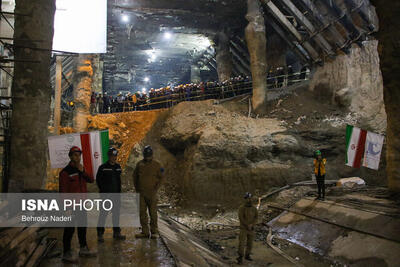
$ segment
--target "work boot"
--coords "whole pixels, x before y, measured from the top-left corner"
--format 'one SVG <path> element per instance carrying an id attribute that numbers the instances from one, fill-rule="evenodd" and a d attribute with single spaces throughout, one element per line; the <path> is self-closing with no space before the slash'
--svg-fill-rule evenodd
<path id="1" fill-rule="evenodd" d="M 157 233 L 152 233 L 151 235 L 151 239 L 155 239 L 159 238 L 159 234 Z"/>
<path id="2" fill-rule="evenodd" d="M 104 238 L 102 234 L 98 234 L 98 241 L 99 243 L 103 243 L 104 242 Z"/>
<path id="3" fill-rule="evenodd" d="M 79 256 L 82 257 L 95 257 L 97 256 L 97 252 L 91 251 L 89 250 L 88 246 L 83 246 L 85 247 L 81 247 L 79 252 Z"/>
<path id="4" fill-rule="evenodd" d="M 253 260 L 250 256 L 250 254 L 249 254 L 245 256 L 245 259 L 249 261 L 253 261 Z"/>
<path id="5" fill-rule="evenodd" d="M 78 259 L 72 254 L 72 251 L 66 251 L 68 252 L 64 252 L 62 259 L 63 262 L 72 263 L 78 263 Z"/>
<path id="6" fill-rule="evenodd" d="M 237 259 L 237 264 L 241 265 L 243 262 L 243 257 L 239 256 Z"/>
<path id="7" fill-rule="evenodd" d="M 122 233 L 118 232 L 113 234 L 113 238 L 117 240 L 126 240 L 126 236 L 121 234 Z"/>
<path id="8" fill-rule="evenodd" d="M 151 236 L 149 234 L 141 233 L 140 234 L 136 234 L 135 237 L 136 238 L 148 238 Z"/>

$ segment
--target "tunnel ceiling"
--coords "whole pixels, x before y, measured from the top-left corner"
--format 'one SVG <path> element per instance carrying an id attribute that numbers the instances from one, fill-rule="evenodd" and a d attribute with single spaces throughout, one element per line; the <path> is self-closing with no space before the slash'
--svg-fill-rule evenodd
<path id="1" fill-rule="evenodd" d="M 133 91 L 152 88 L 158 88 L 166 85 L 187 81 L 190 76 L 191 65 L 196 63 L 207 54 L 213 54 L 212 41 L 216 33 L 227 26 L 233 30 L 243 29 L 246 24 L 245 18 L 246 6 L 246 1 L 238 0 L 184 0 L 160 0 L 156 1 L 142 0 L 117 0 L 108 2 L 108 52 L 103 55 L 104 65 L 104 90 L 114 94 L 120 91 Z M 147 76 L 151 81 L 145 82 Z"/>
<path id="2" fill-rule="evenodd" d="M 107 54 L 103 55 L 104 65 L 103 90 L 114 94 L 120 91 L 137 91 L 143 89 L 157 88 L 172 84 L 177 84 L 190 81 L 191 65 L 199 65 L 203 72 L 216 79 L 213 42 L 217 33 L 227 29 L 231 39 L 231 47 L 234 63 L 234 73 L 242 73 L 249 74 L 250 68 L 249 56 L 244 39 L 244 29 L 247 24 L 245 17 L 247 9 L 247 0 L 108 0 L 108 43 Z M 350 46 L 355 42 L 362 47 L 362 41 L 368 39 L 370 35 L 378 29 L 378 21 L 374 8 L 368 0 L 262 0 L 261 3 L 264 14 L 268 38 L 267 47 L 269 58 L 275 53 L 286 54 L 290 51 L 299 61 L 312 64 L 321 63 L 336 56 L 341 51 L 347 53 Z"/>

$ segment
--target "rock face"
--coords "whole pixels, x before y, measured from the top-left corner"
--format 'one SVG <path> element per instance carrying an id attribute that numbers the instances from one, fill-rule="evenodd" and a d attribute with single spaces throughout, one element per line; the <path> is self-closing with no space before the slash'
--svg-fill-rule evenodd
<path id="1" fill-rule="evenodd" d="M 232 74 L 233 63 L 232 60 L 232 55 L 230 51 L 230 42 L 229 38 L 227 34 L 223 32 L 222 32 L 218 34 L 218 45 L 216 51 L 216 57 L 218 76 L 220 82 L 226 81 L 227 80 L 231 78 Z"/>
<path id="2" fill-rule="evenodd" d="M 378 41 L 366 41 L 363 48 L 353 46 L 349 55 L 340 55 L 334 61 L 326 63 L 323 67 L 318 68 L 315 73 L 310 84 L 310 90 L 313 91 L 315 96 L 318 101 L 329 101 L 348 108 L 352 112 L 359 116 L 359 127 L 378 132 L 386 132 L 386 116 L 385 107 L 383 99 L 383 82 L 379 64 L 378 45 Z"/>
<path id="3" fill-rule="evenodd" d="M 155 152 L 155 158 L 159 159 L 166 168 L 167 183 L 175 185 L 173 190 L 181 191 L 184 198 L 189 201 L 199 201 L 203 203 L 214 203 L 229 202 L 236 203 L 244 192 L 257 190 L 266 191 L 271 187 L 285 185 L 294 181 L 309 179 L 310 169 L 299 168 L 304 161 L 301 155 L 312 154 L 296 137 L 286 132 L 286 128 L 280 125 L 279 120 L 266 118 L 256 119 L 232 112 L 222 106 L 213 105 L 213 101 L 205 101 L 203 102 L 181 103 L 163 117 L 148 135 L 141 146 L 148 144 L 153 145 Z M 134 149 L 128 162 L 126 175 L 128 180 L 136 164 L 141 158 L 141 147 L 139 146 Z"/>
<path id="4" fill-rule="evenodd" d="M 382 47 L 380 50 L 381 62 L 381 66 L 383 74 L 385 103 L 388 116 L 387 139 L 387 151 L 386 158 L 388 163 L 387 167 L 388 185 L 391 190 L 400 192 L 400 138 L 399 134 L 400 130 L 400 89 L 400 80 L 399 76 L 400 70 L 399 52 L 400 24 L 398 17 L 400 10 L 400 2 L 391 2 L 387 0 L 374 0 L 373 3 L 377 7 L 377 11 L 381 25 L 381 29 L 378 34 L 378 38 Z"/>
<path id="5" fill-rule="evenodd" d="M 142 142 L 134 147 L 125 168 L 123 180 L 127 189 L 131 188 L 132 173 L 137 163 L 141 158 L 141 151 L 145 145 L 151 145 L 154 149 L 156 159 L 160 160 L 166 171 L 166 184 L 163 194 L 169 196 L 178 194 L 180 199 L 187 203 L 236 205 L 244 192 L 268 191 L 273 187 L 278 187 L 297 182 L 311 179 L 313 154 L 316 149 L 320 149 L 328 159 L 327 179 L 359 176 L 366 180 L 368 184 L 383 184 L 384 171 L 377 172 L 365 168 L 354 169 L 344 166 L 345 144 L 345 129 L 346 113 L 338 110 L 335 121 L 325 119 L 336 108 L 330 104 L 314 103 L 308 90 L 305 95 L 300 93 L 280 100 L 279 110 L 272 113 L 275 118 L 247 118 L 247 104 L 240 104 L 232 102 L 214 106 L 214 100 L 195 102 L 183 102 L 162 114 Z M 268 102 L 269 106 L 276 106 L 275 102 Z M 384 161 L 380 168 L 384 170 Z M 292 119 L 285 119 L 289 114 Z M 302 119 L 298 119 L 300 113 Z"/>

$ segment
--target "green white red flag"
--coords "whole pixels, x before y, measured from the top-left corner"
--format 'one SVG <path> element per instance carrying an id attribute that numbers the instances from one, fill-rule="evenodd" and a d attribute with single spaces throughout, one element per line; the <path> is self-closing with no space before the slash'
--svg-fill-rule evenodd
<path id="1" fill-rule="evenodd" d="M 384 136 L 376 134 L 353 126 L 347 125 L 346 132 L 346 165 L 355 168 L 360 168 L 363 159 L 363 166 L 373 169 L 378 170 L 383 143 Z"/>
<path id="2" fill-rule="evenodd" d="M 109 134 L 108 129 L 104 131 L 97 131 L 85 133 L 78 133 L 56 136 L 52 136 L 48 138 L 49 154 L 50 156 L 51 168 L 64 168 L 70 161 L 68 154 L 69 150 L 72 146 L 78 146 L 82 151 L 82 162 L 87 173 L 93 177 L 96 177 L 97 171 L 99 166 L 107 161 L 108 157 L 107 153 L 109 148 Z"/>

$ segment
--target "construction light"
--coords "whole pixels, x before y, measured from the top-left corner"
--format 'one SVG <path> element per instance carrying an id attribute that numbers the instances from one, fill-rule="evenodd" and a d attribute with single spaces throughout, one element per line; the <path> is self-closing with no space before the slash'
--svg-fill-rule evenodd
<path id="1" fill-rule="evenodd" d="M 164 38 L 167 40 L 171 39 L 172 38 L 172 34 L 169 32 L 165 32 L 164 34 Z"/>
<path id="2" fill-rule="evenodd" d="M 150 80 L 150 78 L 149 77 L 145 77 L 144 80 L 145 82 L 149 82 Z"/>
<path id="3" fill-rule="evenodd" d="M 125 14 L 123 14 L 122 17 L 122 21 L 125 22 L 129 22 L 129 16 Z"/>

